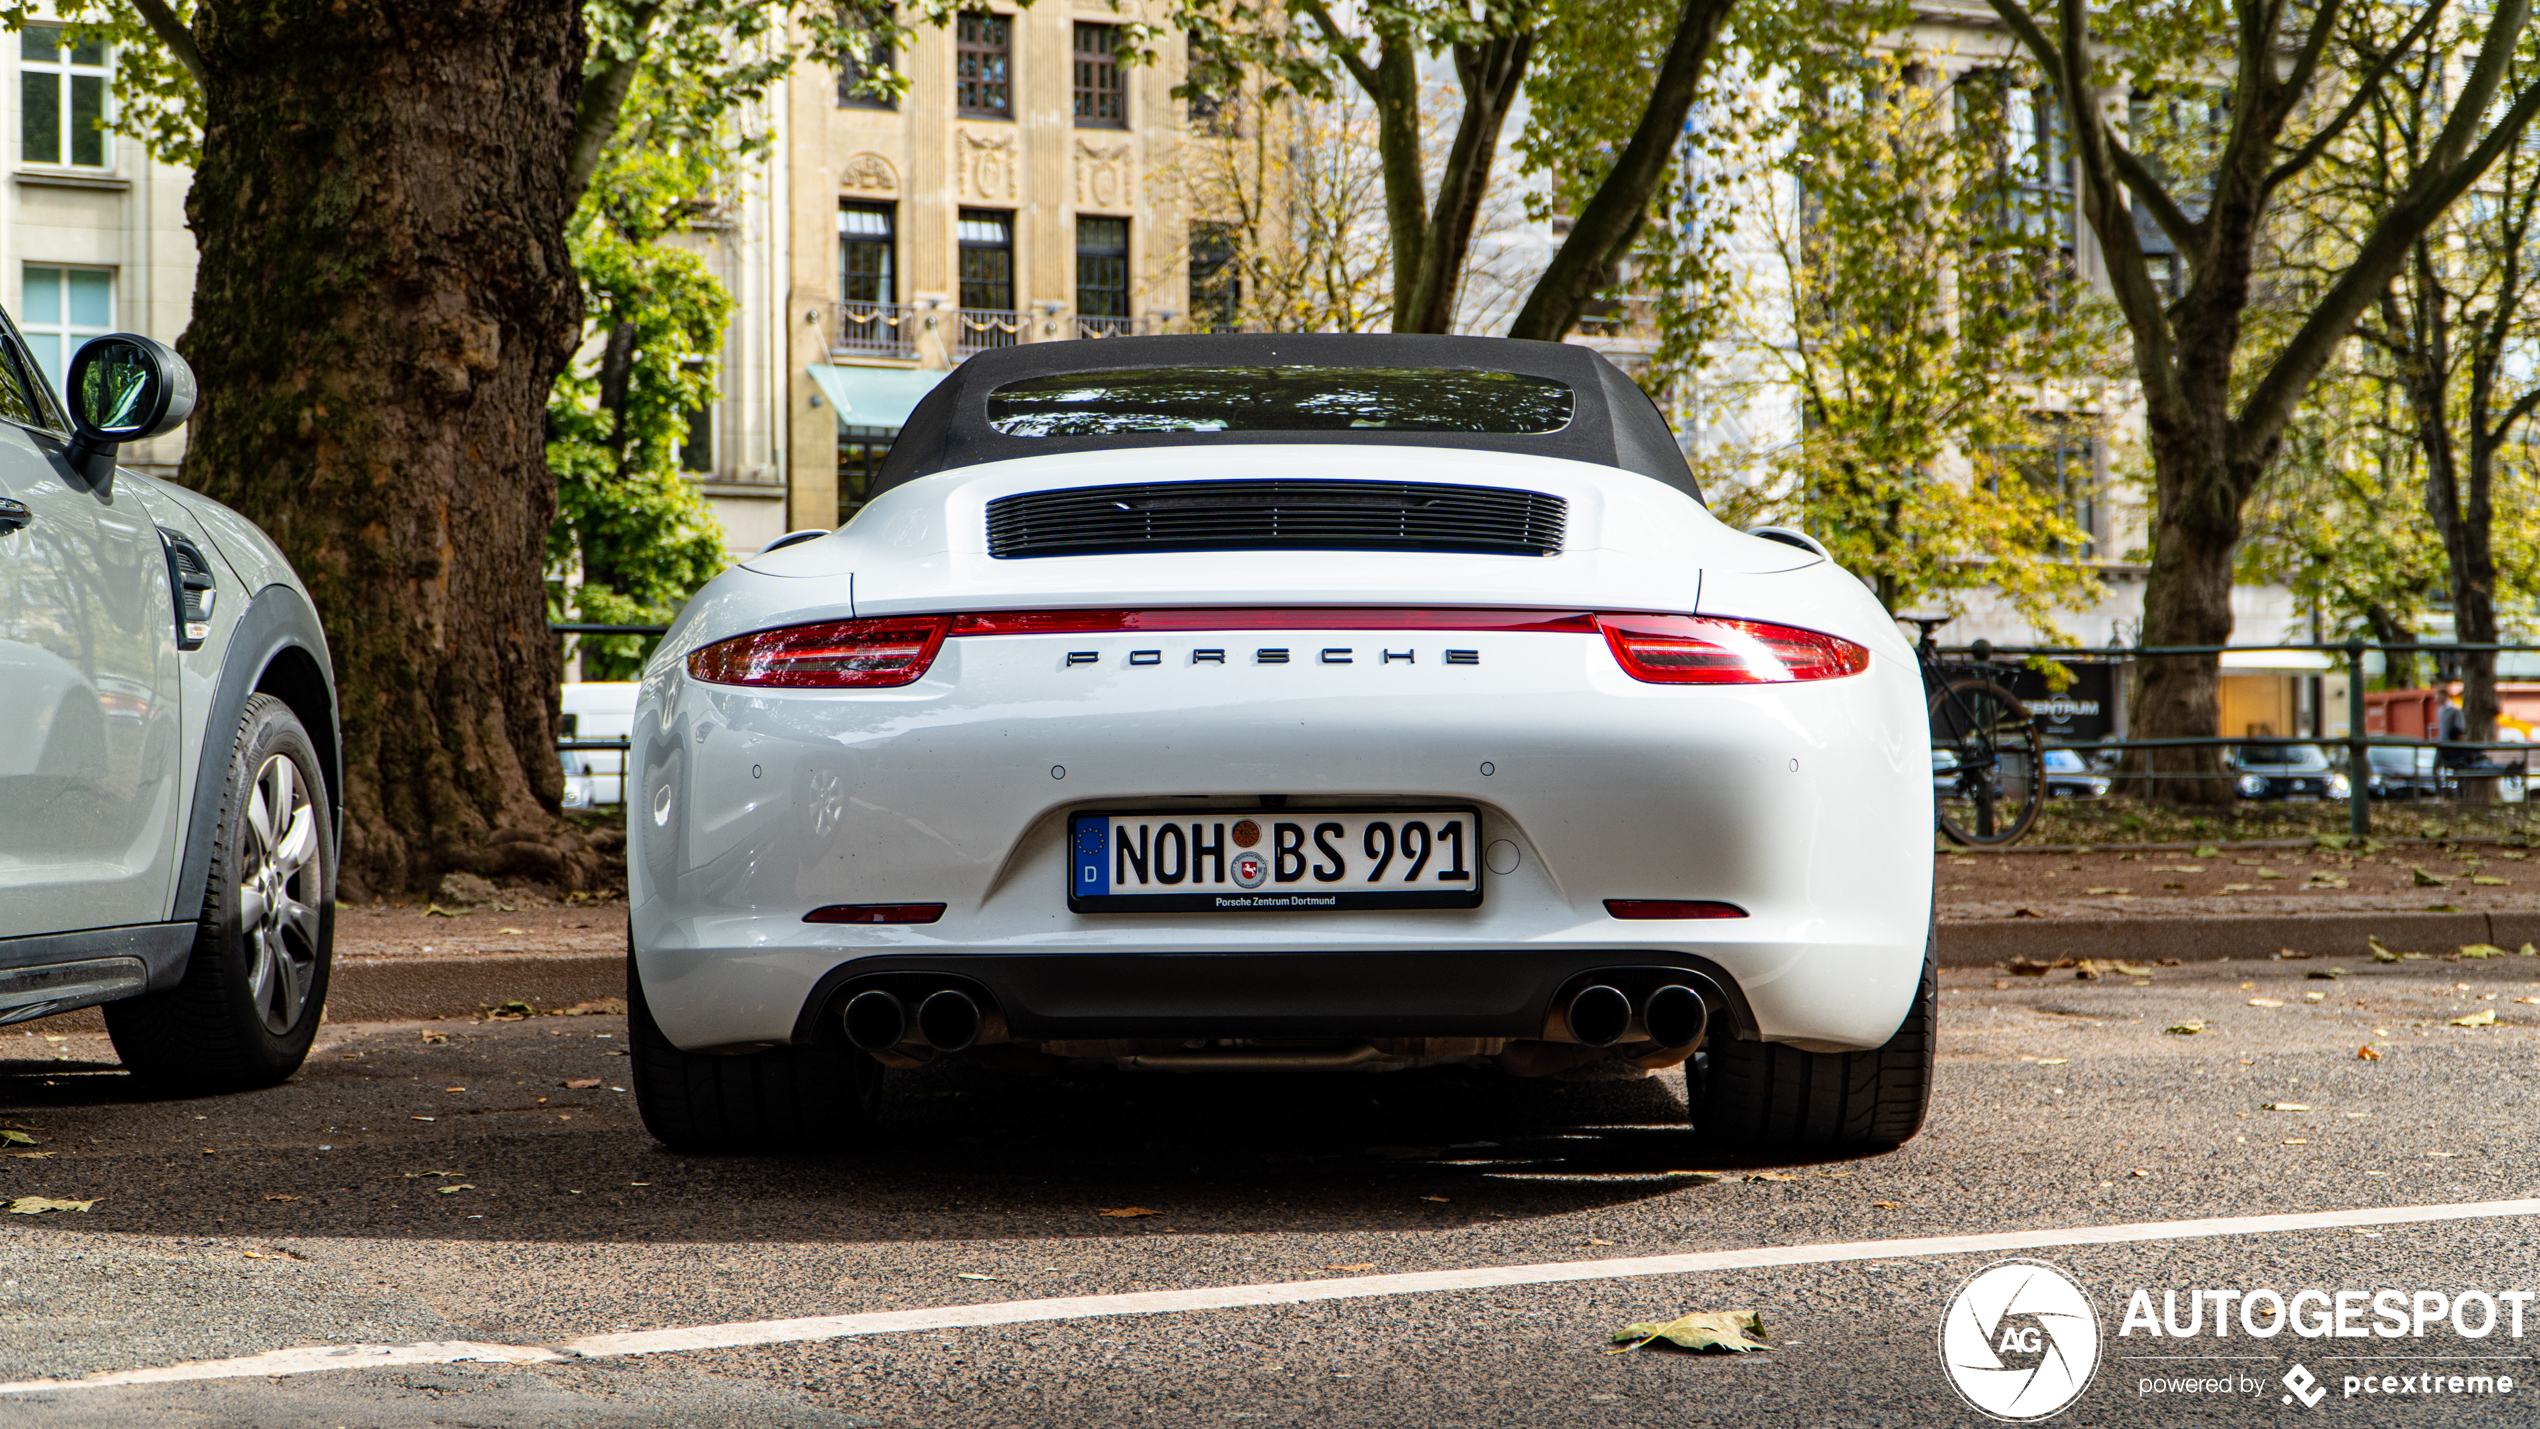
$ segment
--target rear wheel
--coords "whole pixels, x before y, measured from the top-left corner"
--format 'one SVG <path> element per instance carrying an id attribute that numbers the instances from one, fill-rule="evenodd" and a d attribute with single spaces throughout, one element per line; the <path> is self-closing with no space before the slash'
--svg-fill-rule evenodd
<path id="1" fill-rule="evenodd" d="M 1715 1036 L 1706 1039 L 1707 1069 L 1691 1102 L 1696 1133 L 1722 1147 L 1771 1154 L 1865 1150 L 1896 1146 L 1916 1135 L 1925 1120 L 1934 1066 L 1937 1005 L 1936 948 L 1929 942 L 1914 1001 L 1895 1035 L 1880 1048 L 1860 1052 L 1814 1053 L 1783 1045 Z"/>
<path id="2" fill-rule="evenodd" d="M 319 1023 L 330 971 L 335 866 L 334 829 L 314 743 L 296 716 L 279 699 L 251 696 L 235 729 L 200 919 L 182 982 L 167 991 L 106 1005 L 103 1013 L 118 1056 L 132 1073 L 166 1090 L 215 1093 L 273 1085 L 289 1077 L 305 1059 Z"/>
<path id="3" fill-rule="evenodd" d="M 823 1152 L 850 1149 L 871 1130 L 885 1068 L 846 1042 L 840 1029 L 825 1028 L 821 1041 L 729 1055 L 685 1052 L 671 1043 L 650 1014 L 640 974 L 630 949 L 628 961 L 628 1020 L 633 1088 L 642 1120 L 653 1137 L 675 1150 L 702 1153 Z"/>

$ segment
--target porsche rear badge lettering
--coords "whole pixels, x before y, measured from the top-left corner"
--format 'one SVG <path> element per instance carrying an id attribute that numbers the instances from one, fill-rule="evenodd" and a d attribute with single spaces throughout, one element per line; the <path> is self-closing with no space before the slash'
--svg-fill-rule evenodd
<path id="1" fill-rule="evenodd" d="M 1354 665 L 1356 651 L 1351 647 L 1327 647 L 1317 650 L 1319 663 L 1326 665 Z M 1283 665 L 1291 663 L 1291 651 L 1283 647 L 1262 647 L 1254 651 L 1254 663 L 1261 665 Z M 1227 651 L 1222 648 L 1200 648 L 1189 651 L 1188 664 L 1227 665 Z M 1442 652 L 1442 663 L 1451 666 L 1474 666 L 1480 663 L 1479 650 L 1451 649 Z M 1150 649 L 1127 651 L 1126 662 L 1131 667 L 1161 666 L 1164 651 Z M 1389 666 L 1395 663 L 1417 664 L 1417 649 L 1396 650 L 1379 647 L 1380 665 Z M 1102 664 L 1102 654 L 1097 651 L 1078 650 L 1065 653 L 1064 665 L 1069 668 Z"/>

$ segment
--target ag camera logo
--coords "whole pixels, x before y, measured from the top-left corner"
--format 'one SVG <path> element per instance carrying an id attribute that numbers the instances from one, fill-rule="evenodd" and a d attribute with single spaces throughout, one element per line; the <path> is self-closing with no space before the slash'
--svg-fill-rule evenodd
<path id="1" fill-rule="evenodd" d="M 2078 1286 L 2057 1268 L 2037 1261 L 2007 1260 L 1984 1268 L 1963 1281 L 1947 1305 L 1939 1334 L 1939 1357 L 1952 1386 L 1971 1407 L 1992 1418 L 2016 1423 L 2054 1416 L 2073 1403 L 2089 1387 L 2099 1362 L 2101 1330 L 2096 1312 Z"/>

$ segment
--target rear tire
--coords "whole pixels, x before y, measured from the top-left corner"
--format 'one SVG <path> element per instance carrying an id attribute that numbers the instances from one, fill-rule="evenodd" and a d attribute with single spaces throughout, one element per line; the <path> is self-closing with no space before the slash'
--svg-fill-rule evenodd
<path id="1" fill-rule="evenodd" d="M 336 857 L 333 816 L 314 742 L 287 705 L 261 693 L 249 698 L 234 731 L 199 923 L 182 981 L 173 989 L 106 1005 L 102 1011 L 115 1049 L 128 1070 L 160 1091 L 193 1094 L 244 1090 L 275 1085 L 289 1078 L 305 1060 L 319 1024 L 330 974 Z"/>
<path id="2" fill-rule="evenodd" d="M 1707 1068 L 1692 1104 L 1692 1118 L 1698 1135 L 1721 1147 L 1772 1155 L 1885 1149 L 1902 1144 L 1919 1132 L 1927 1112 L 1933 1074 L 1937 1015 L 1936 948 L 1929 942 L 1914 1002 L 1894 1036 L 1878 1049 L 1844 1053 L 1812 1053 L 1784 1045 L 1717 1036 L 1706 1039 Z"/>
<path id="3" fill-rule="evenodd" d="M 840 1029 L 824 1029 L 823 1040 L 734 1055 L 685 1052 L 672 1044 L 651 1016 L 635 959 L 629 950 L 627 988 L 631 1073 L 638 1110 L 649 1133 L 673 1150 L 695 1153 L 750 1154 L 839 1151 L 852 1148 L 871 1132 L 885 1068 L 846 1042 Z"/>

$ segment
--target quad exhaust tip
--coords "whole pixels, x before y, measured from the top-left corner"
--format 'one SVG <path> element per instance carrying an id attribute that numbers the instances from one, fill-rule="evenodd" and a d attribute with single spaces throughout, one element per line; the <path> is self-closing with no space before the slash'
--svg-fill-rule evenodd
<path id="1" fill-rule="evenodd" d="M 1633 1010 L 1629 1000 L 1619 989 L 1603 984 L 1592 984 L 1574 994 L 1564 1012 L 1570 1033 L 1577 1042 L 1592 1047 L 1607 1047 L 1621 1041 L 1632 1019 Z"/>
<path id="2" fill-rule="evenodd" d="M 978 1003 L 968 993 L 948 988 L 929 993 L 917 1004 L 913 1017 L 907 1002 L 892 992 L 872 988 L 849 999 L 841 1016 L 849 1042 L 863 1052 L 878 1054 L 922 1048 L 945 1053 L 964 1051 L 979 1042 L 987 1021 Z"/>

